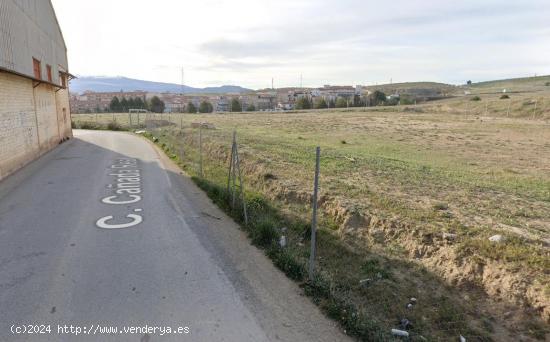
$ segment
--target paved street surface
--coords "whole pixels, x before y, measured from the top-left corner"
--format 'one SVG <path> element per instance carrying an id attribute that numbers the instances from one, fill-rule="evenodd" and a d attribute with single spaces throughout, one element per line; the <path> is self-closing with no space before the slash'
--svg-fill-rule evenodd
<path id="1" fill-rule="evenodd" d="M 347 339 L 330 320 L 326 319 L 308 299 L 302 296 L 298 287 L 277 270 L 263 254 L 250 245 L 241 231 L 221 212 L 148 141 L 127 133 L 92 131 L 75 131 L 75 137 L 0 183 L 0 341 L 295 341 L 339 341 Z M 108 328 L 118 330 L 109 334 L 100 334 Z"/>

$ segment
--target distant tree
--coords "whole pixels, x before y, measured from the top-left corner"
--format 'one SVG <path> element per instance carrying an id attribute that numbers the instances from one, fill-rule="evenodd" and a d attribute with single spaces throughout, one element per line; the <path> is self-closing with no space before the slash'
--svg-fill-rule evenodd
<path id="1" fill-rule="evenodd" d="M 368 95 L 368 102 L 370 106 L 375 106 L 383 104 L 387 99 L 386 95 L 381 91 L 377 90 L 375 90 L 375 91 Z"/>
<path id="2" fill-rule="evenodd" d="M 255 111 L 256 109 L 254 105 L 254 103 L 253 105 L 252 103 L 248 105 L 246 109 L 248 111 Z"/>
<path id="3" fill-rule="evenodd" d="M 391 97 L 391 98 L 386 100 L 384 103 L 384 105 L 390 106 L 394 106 L 399 104 L 400 102 L 400 98 L 398 97 Z"/>
<path id="4" fill-rule="evenodd" d="M 136 108 L 135 99 L 131 97 L 128 100 L 127 104 L 129 109 L 132 108 L 132 109 Z"/>
<path id="5" fill-rule="evenodd" d="M 411 105 L 415 103 L 415 99 L 413 97 L 409 96 L 402 95 L 400 99 L 400 104 L 403 105 Z"/>
<path id="6" fill-rule="evenodd" d="M 334 108 L 336 107 L 336 103 L 335 103 L 334 99 L 331 99 L 328 104 L 328 108 Z"/>
<path id="7" fill-rule="evenodd" d="M 190 101 L 187 105 L 187 113 L 197 113 L 197 109 L 195 105 L 191 102 Z"/>
<path id="8" fill-rule="evenodd" d="M 213 112 L 213 107 L 211 103 L 205 100 L 201 102 L 199 106 L 199 112 L 202 113 L 209 113 Z"/>
<path id="9" fill-rule="evenodd" d="M 328 105 L 325 99 L 324 98 L 320 98 L 315 102 L 314 107 L 314 108 L 319 109 L 323 109 L 328 108 Z"/>
<path id="10" fill-rule="evenodd" d="M 231 101 L 231 112 L 242 112 L 242 105 L 240 101 L 237 98 L 233 98 Z"/>
<path id="11" fill-rule="evenodd" d="M 296 101 L 295 105 L 295 109 L 301 110 L 304 109 L 311 109 L 312 105 L 311 106 L 311 101 L 306 97 L 301 97 Z"/>
<path id="12" fill-rule="evenodd" d="M 102 111 L 100 107 L 99 106 L 98 104 L 95 109 L 95 113 L 101 113 Z"/>
<path id="13" fill-rule="evenodd" d="M 124 96 L 120 102 L 121 113 L 122 112 L 128 112 L 128 101 Z"/>
<path id="14" fill-rule="evenodd" d="M 467 82 L 467 85 L 471 85 L 472 83 L 471 79 L 470 81 L 469 79 Z"/>
<path id="15" fill-rule="evenodd" d="M 339 108 L 344 108 L 348 107 L 348 103 L 346 99 L 342 97 L 339 97 L 336 102 L 336 107 Z"/>
<path id="16" fill-rule="evenodd" d="M 165 108 L 165 105 L 163 101 L 157 96 L 153 96 L 150 101 L 150 109 L 152 112 L 159 113 L 163 113 Z"/>
<path id="17" fill-rule="evenodd" d="M 119 112 L 120 110 L 120 102 L 118 98 L 119 97 L 115 97 L 117 96 L 113 97 L 110 103 L 109 107 L 111 112 Z"/>
<path id="18" fill-rule="evenodd" d="M 356 107 L 360 107 L 364 106 L 364 102 L 362 100 L 360 95 L 354 95 L 353 102 L 353 106 Z"/>
<path id="19" fill-rule="evenodd" d="M 136 97 L 134 101 L 135 108 L 142 109 L 146 108 L 145 107 L 145 103 L 142 99 L 141 97 Z"/>

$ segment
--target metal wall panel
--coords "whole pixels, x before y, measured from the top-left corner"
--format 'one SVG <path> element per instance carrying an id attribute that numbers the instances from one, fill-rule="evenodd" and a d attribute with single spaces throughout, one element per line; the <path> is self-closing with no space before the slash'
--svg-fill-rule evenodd
<path id="1" fill-rule="evenodd" d="M 52 65 L 52 79 L 54 83 L 60 84 L 58 71 L 68 71 L 66 48 L 61 31 L 57 22 L 52 4 L 47 0 L 0 0 L 0 67 L 11 70 L 32 77 L 34 76 L 33 72 L 32 57 L 41 61 L 42 79 L 47 79 L 46 70 L 46 65 Z"/>

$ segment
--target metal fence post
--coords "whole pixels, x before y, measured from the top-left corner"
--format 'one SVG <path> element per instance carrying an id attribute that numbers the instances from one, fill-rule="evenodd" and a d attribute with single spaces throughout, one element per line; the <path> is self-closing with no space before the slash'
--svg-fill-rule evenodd
<path id="1" fill-rule="evenodd" d="M 312 200 L 313 213 L 312 213 L 311 236 L 311 246 L 309 262 L 309 278 L 313 280 L 314 272 L 314 266 L 316 254 L 316 240 L 317 218 L 317 213 L 318 191 L 319 174 L 320 164 L 320 148 L 321 147 L 317 146 L 316 151 L 316 161 L 314 181 L 314 190 Z"/>
<path id="2" fill-rule="evenodd" d="M 202 179 L 203 176 L 203 166 L 202 147 L 202 122 L 199 127 L 199 174 Z"/>

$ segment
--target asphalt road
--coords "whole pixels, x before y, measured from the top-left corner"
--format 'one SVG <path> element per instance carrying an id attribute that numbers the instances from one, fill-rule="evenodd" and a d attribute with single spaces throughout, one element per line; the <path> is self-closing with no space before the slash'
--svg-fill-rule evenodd
<path id="1" fill-rule="evenodd" d="M 305 341 L 342 341 L 348 338 L 306 298 L 301 295 L 300 289 L 273 266 L 262 253 L 251 246 L 236 225 L 221 212 L 151 144 L 142 138 L 126 133 L 95 131 L 75 131 L 75 137 L 0 183 L 0 341 Z M 118 332 L 104 333 L 107 328 L 116 328 Z"/>

